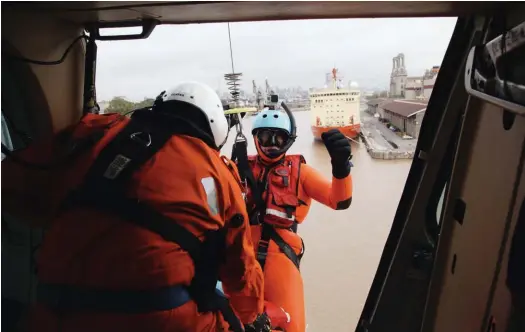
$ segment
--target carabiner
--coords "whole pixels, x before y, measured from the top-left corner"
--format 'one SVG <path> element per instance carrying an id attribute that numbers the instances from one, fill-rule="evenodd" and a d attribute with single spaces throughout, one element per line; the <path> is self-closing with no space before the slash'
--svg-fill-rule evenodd
<path id="1" fill-rule="evenodd" d="M 243 132 L 242 121 L 242 120 L 241 116 L 238 114 L 234 114 L 237 116 L 237 120 L 238 120 L 235 126 L 236 127 L 237 135 L 235 141 L 235 142 L 239 142 L 243 140 L 246 141 L 248 141 Z M 242 139 L 239 139 L 240 138 Z"/>

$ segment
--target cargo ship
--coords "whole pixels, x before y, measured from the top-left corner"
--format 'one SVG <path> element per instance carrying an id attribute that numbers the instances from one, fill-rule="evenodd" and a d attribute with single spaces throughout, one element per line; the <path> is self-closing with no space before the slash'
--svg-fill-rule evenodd
<path id="1" fill-rule="evenodd" d="M 352 139 L 358 136 L 360 132 L 360 92 L 356 82 L 349 83 L 346 87 L 342 82 L 342 77 L 340 77 L 337 69 L 333 68 L 331 73 L 327 74 L 326 81 L 324 88 L 310 90 L 309 95 L 310 102 L 311 128 L 314 138 L 320 140 L 322 133 L 335 128 L 339 129 L 342 133 Z"/>

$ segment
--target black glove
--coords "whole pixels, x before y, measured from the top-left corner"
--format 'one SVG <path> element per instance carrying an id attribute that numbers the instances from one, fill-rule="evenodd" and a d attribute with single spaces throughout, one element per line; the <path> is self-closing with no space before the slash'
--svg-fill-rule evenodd
<path id="1" fill-rule="evenodd" d="M 253 323 L 245 325 L 244 328 L 245 328 L 245 332 L 270 332 L 272 331 L 271 322 L 269 318 L 266 313 L 263 313 L 259 315 Z"/>
<path id="2" fill-rule="evenodd" d="M 350 161 L 352 157 L 351 150 L 351 146 L 349 140 L 337 129 L 333 129 L 321 134 L 321 137 L 329 153 L 331 158 L 332 168 L 332 173 L 334 177 L 338 179 L 342 179 L 348 176 L 351 169 L 351 165 Z"/>

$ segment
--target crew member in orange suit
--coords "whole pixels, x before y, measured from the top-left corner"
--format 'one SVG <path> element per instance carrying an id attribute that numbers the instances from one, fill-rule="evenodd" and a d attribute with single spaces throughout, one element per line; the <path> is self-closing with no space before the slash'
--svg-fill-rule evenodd
<path id="1" fill-rule="evenodd" d="M 89 332 L 210 331 L 227 331 L 229 327 L 236 331 L 269 331 L 269 319 L 264 312 L 263 273 L 256 259 L 236 165 L 218 154 L 230 130 L 219 96 L 208 86 L 190 81 L 159 95 L 153 107 L 136 111 L 130 119 L 117 114 L 101 115 L 87 114 L 73 131 L 72 137 L 79 142 L 98 137 L 92 148 L 75 159 L 63 180 L 72 189 L 60 214 L 53 222 L 41 246 L 38 261 L 39 283 L 37 301 L 31 320 L 31 331 Z M 216 280 L 221 280 L 228 298 L 222 297 L 215 290 Z"/>
<path id="2" fill-rule="evenodd" d="M 248 210 L 257 257 L 264 271 L 265 284 L 264 299 L 284 309 L 291 316 L 287 332 L 304 332 L 306 328 L 303 283 L 299 269 L 300 260 L 304 252 L 304 243 L 297 233 L 297 225 L 304 221 L 308 213 L 312 199 L 336 210 L 343 210 L 349 207 L 352 199 L 351 148 L 349 140 L 336 128 L 322 134 L 322 139 L 331 158 L 333 178 L 329 181 L 313 168 L 307 165 L 303 156 L 285 154 L 295 140 L 296 128 L 292 113 L 285 107 L 286 113 L 273 109 L 264 109 L 254 120 L 252 133 L 258 154 L 248 158 L 253 180 L 247 179 L 249 183 L 255 181 L 255 185 L 248 186 L 247 196 Z"/>

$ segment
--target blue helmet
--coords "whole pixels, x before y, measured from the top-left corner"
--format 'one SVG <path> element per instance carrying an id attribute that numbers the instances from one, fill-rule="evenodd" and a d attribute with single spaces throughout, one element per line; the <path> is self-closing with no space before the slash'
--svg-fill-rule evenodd
<path id="1" fill-rule="evenodd" d="M 253 123 L 252 134 L 254 134 L 259 129 L 267 128 L 278 129 L 284 130 L 288 135 L 291 135 L 292 129 L 292 125 L 289 117 L 286 113 L 276 110 L 272 110 L 265 108 L 257 115 Z"/>

